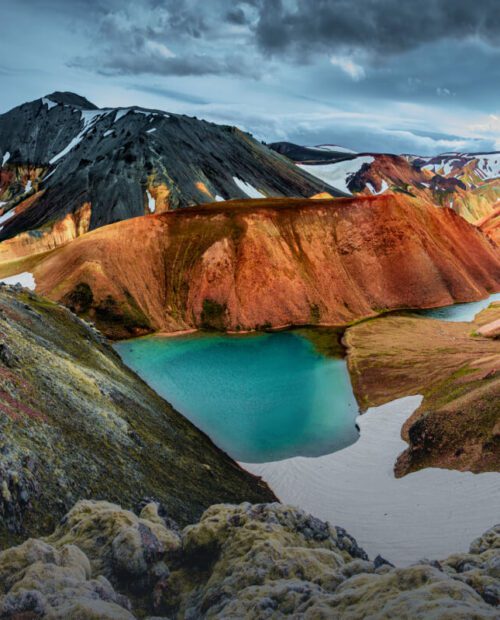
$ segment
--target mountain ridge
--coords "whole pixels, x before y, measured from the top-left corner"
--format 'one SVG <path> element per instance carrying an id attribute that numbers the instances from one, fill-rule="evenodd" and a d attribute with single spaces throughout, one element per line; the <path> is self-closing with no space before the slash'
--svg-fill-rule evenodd
<path id="1" fill-rule="evenodd" d="M 150 212 L 158 212 L 225 199 L 273 196 L 294 196 L 311 197 L 320 193 L 341 196 L 342 192 L 296 168 L 292 163 L 236 127 L 219 125 L 187 116 L 133 106 L 128 108 L 98 108 L 79 95 L 58 92 L 21 105 L 0 116 L 0 242 L 26 232 L 49 236 L 54 226 L 85 207 L 88 211 L 85 231 Z"/>

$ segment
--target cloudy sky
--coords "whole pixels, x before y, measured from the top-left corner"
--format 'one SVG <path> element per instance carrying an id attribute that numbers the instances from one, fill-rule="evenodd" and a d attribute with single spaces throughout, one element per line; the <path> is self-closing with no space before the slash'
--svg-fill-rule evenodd
<path id="1" fill-rule="evenodd" d="M 500 150 L 500 8 L 497 0 L 229 0 L 0 0 L 0 112 L 56 90 L 72 90 L 103 106 L 125 106 L 134 104 L 188 114 L 215 121 L 238 125 L 266 141 L 289 140 L 305 144 L 336 143 L 361 151 L 411 152 L 425 154 L 454 150 Z"/>

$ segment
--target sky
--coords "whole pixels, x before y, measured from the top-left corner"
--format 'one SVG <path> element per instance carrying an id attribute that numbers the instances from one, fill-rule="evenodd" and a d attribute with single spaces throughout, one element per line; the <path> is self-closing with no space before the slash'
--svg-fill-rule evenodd
<path id="1" fill-rule="evenodd" d="M 308 145 L 331 143 L 362 151 L 431 154 L 450 151 L 500 151 L 500 9 L 498 0 L 231 0 L 0 0 L 0 112 L 60 89 L 79 93 L 101 107 L 138 105 L 187 114 L 220 123 L 237 125 L 265 142 L 285 140 Z"/>

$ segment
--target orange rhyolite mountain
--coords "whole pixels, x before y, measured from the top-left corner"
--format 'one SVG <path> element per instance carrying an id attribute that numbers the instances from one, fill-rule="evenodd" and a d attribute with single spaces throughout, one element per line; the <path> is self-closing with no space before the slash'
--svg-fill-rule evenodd
<path id="1" fill-rule="evenodd" d="M 500 253 L 494 242 L 451 210 L 436 207 L 402 194 L 385 193 L 379 196 L 329 200 L 279 199 L 227 202 L 132 219 L 89 232 L 44 258 L 34 269 L 38 293 L 63 302 L 96 322 L 108 334 L 115 337 L 161 330 L 170 331 L 207 327 L 236 331 L 307 324 L 342 325 L 391 309 L 432 307 L 482 298 L 500 288 Z"/>

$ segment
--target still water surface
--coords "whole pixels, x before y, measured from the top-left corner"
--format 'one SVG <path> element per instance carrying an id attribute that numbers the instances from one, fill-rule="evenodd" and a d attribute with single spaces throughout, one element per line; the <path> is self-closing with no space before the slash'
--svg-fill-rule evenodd
<path id="1" fill-rule="evenodd" d="M 296 332 L 242 336 L 200 334 L 178 337 L 149 337 L 118 343 L 116 347 L 125 362 L 146 380 L 152 387 L 236 460 L 250 462 L 267 462 L 298 456 L 319 456 L 344 448 L 357 440 L 358 434 L 355 424 L 358 408 L 354 398 L 345 361 L 326 357 L 318 353 L 308 340 Z"/>

